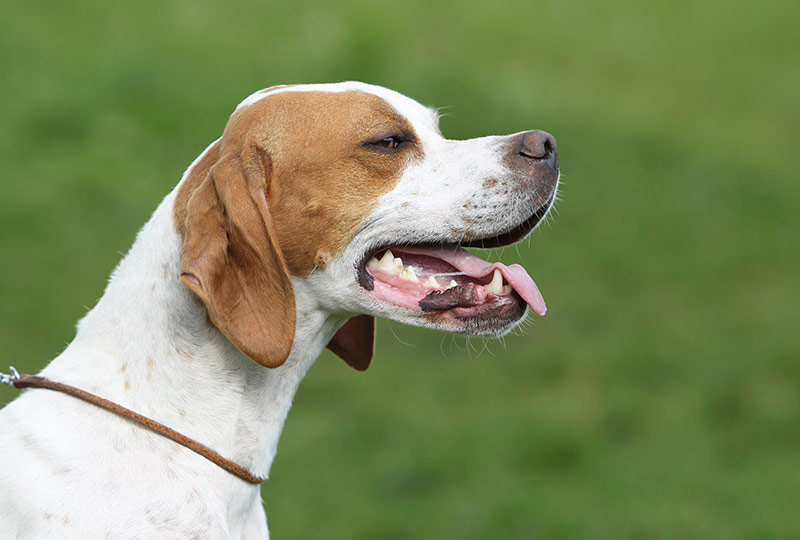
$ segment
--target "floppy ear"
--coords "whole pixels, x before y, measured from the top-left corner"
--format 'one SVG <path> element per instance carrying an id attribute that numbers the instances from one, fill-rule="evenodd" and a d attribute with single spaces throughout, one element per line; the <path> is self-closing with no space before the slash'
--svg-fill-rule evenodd
<path id="1" fill-rule="evenodd" d="M 327 345 L 329 349 L 356 370 L 363 371 L 369 367 L 374 353 L 375 329 L 375 318 L 367 315 L 359 315 L 348 320 L 337 332 Z"/>
<path id="2" fill-rule="evenodd" d="M 271 170 L 269 156 L 249 146 L 242 155 L 222 156 L 189 196 L 186 206 L 184 229 L 184 242 L 181 252 L 181 281 L 204 302 L 211 320 L 236 347 L 253 360 L 264 367 L 273 368 L 282 365 L 290 354 L 295 332 L 296 310 L 293 288 L 287 266 L 275 235 L 266 199 L 266 186 Z"/>

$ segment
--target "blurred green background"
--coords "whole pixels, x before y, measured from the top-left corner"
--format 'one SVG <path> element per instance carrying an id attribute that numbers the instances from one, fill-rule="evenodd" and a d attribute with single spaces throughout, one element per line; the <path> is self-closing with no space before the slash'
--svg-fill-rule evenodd
<path id="1" fill-rule="evenodd" d="M 558 0 L 547 2 L 322 2 L 86 1 L 78 3 L 30 0 L 0 6 L 0 258 L 0 364 L 35 373 L 73 338 L 75 323 L 101 294 L 109 272 L 187 165 L 220 133 L 233 107 L 251 91 L 278 83 L 359 79 L 393 88 L 446 112 L 441 128 L 452 139 L 544 128 L 559 138 L 564 185 L 556 216 L 517 249 L 505 248 L 503 261 L 525 263 L 548 301 L 549 314 L 501 343 L 454 337 L 381 321 L 377 356 L 369 371 L 359 375 L 325 352 L 299 389 L 264 495 L 271 530 L 275 539 L 800 538 L 800 384 L 798 202 L 800 47 L 796 33 L 800 12 L 797 2 L 626 1 Z M 17 394 L 3 386 L 0 404 Z"/>

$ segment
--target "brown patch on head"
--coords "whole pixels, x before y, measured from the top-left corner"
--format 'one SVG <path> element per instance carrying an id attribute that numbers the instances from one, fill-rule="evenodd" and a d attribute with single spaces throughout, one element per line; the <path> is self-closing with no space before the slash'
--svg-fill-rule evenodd
<path id="1" fill-rule="evenodd" d="M 221 139 L 211 146 L 191 169 L 176 196 L 174 215 L 177 229 L 185 241 L 182 252 L 182 282 L 204 302 L 215 325 L 246 354 L 264 366 L 274 367 L 286 360 L 293 338 L 295 317 L 293 291 L 289 275 L 304 276 L 329 264 L 348 245 L 383 193 L 392 190 L 410 160 L 422 158 L 423 152 L 412 125 L 383 99 L 367 92 L 288 91 L 266 96 L 234 112 Z M 393 136 L 404 143 L 388 148 L 376 143 Z"/>
<path id="2" fill-rule="evenodd" d="M 378 197 L 393 188 L 410 159 L 420 159 L 423 153 L 411 124 L 382 98 L 363 91 L 330 92 L 314 91 L 288 91 L 266 96 L 252 104 L 241 108 L 233 114 L 221 139 L 210 148 L 195 165 L 178 192 L 174 208 L 176 224 L 180 233 L 185 236 L 186 207 L 188 199 L 216 162 L 225 156 L 238 156 L 248 147 L 254 147 L 268 156 L 271 162 L 271 174 L 264 187 L 278 241 L 292 275 L 306 275 L 340 253 L 377 202 Z M 368 144 L 393 135 L 400 135 L 410 141 L 401 149 L 389 152 Z M 261 91 L 268 94 L 280 86 Z"/>
<path id="3" fill-rule="evenodd" d="M 272 163 L 272 175 L 268 182 L 266 194 L 279 242 L 291 274 L 306 275 L 340 253 L 374 207 L 379 196 L 394 188 L 409 160 L 423 156 L 416 134 L 408 121 L 380 97 L 361 91 L 334 92 L 290 91 L 271 95 L 236 112 L 231 119 L 223 137 L 224 152 L 253 143 L 269 155 Z M 368 144 L 398 134 L 411 142 L 393 153 Z"/>

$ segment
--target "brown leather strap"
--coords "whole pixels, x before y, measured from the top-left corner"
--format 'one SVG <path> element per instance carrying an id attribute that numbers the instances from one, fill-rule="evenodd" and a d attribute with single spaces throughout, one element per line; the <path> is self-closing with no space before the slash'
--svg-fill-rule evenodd
<path id="1" fill-rule="evenodd" d="M 133 421 L 189 449 L 243 480 L 253 484 L 260 484 L 265 480 L 257 477 L 244 467 L 227 459 L 208 447 L 194 440 L 189 438 L 162 424 L 110 401 L 85 391 L 69 385 L 52 381 L 44 377 L 27 375 L 22 374 L 17 378 L 10 379 L 13 386 L 19 389 L 26 388 L 43 388 L 62 392 L 107 410 Z"/>

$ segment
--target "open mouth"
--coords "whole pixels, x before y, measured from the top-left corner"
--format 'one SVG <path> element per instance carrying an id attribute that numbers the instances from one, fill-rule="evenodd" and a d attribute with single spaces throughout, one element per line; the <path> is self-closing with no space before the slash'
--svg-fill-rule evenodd
<path id="1" fill-rule="evenodd" d="M 542 317 L 546 312 L 546 305 L 538 287 L 523 267 L 517 264 L 508 265 L 486 261 L 467 251 L 463 247 L 498 247 L 515 243 L 529 234 L 546 214 L 552 203 L 551 198 L 531 216 L 515 227 L 496 236 L 460 242 L 435 242 L 407 245 L 387 245 L 367 252 L 359 265 L 359 284 L 380 300 L 430 316 L 447 313 L 458 319 L 477 319 L 494 320 L 497 326 L 520 319 L 524 314 L 526 305 Z"/>

